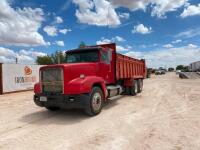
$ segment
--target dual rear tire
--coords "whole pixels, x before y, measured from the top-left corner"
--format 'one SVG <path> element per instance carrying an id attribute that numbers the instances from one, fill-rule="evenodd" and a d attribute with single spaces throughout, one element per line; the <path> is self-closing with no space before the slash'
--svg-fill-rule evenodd
<path id="1" fill-rule="evenodd" d="M 143 80 L 141 79 L 137 79 L 139 80 L 134 80 L 132 86 L 126 87 L 125 88 L 125 93 L 126 95 L 130 95 L 134 96 L 138 94 L 136 93 L 141 93 L 143 88 Z"/>

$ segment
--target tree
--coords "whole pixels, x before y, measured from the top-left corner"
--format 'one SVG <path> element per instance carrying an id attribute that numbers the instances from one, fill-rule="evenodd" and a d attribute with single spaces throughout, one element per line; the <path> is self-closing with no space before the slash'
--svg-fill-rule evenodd
<path id="1" fill-rule="evenodd" d="M 178 65 L 176 68 L 176 70 L 184 70 L 185 67 L 182 65 Z"/>
<path id="2" fill-rule="evenodd" d="M 38 56 L 36 60 L 36 63 L 39 65 L 47 65 L 56 64 L 60 64 L 65 62 L 65 54 L 64 54 L 60 51 L 56 51 L 55 54 L 51 54 L 51 56 Z"/>
<path id="3" fill-rule="evenodd" d="M 83 48 L 87 45 L 83 42 L 82 42 L 79 44 L 79 48 Z"/>
<path id="4" fill-rule="evenodd" d="M 60 62 L 60 64 L 65 62 L 65 54 L 64 54 L 60 51 L 56 51 L 55 54 L 52 54 L 51 57 L 54 64 L 59 64 Z"/>
<path id="5" fill-rule="evenodd" d="M 49 56 L 38 56 L 36 60 L 36 63 L 39 65 L 49 65 L 53 64 L 52 58 Z"/>
<path id="6" fill-rule="evenodd" d="M 170 72 L 174 71 L 174 68 L 170 67 L 171 68 L 168 68 L 169 73 Z"/>
<path id="7" fill-rule="evenodd" d="M 179 64 L 176 68 L 176 70 L 180 70 L 184 72 L 188 72 L 189 70 L 188 66 L 180 65 Z"/>

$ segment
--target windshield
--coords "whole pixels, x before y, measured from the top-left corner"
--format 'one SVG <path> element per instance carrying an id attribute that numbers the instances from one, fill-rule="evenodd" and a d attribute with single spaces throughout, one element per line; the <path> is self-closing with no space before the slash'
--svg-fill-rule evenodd
<path id="1" fill-rule="evenodd" d="M 85 51 L 71 52 L 66 53 L 66 63 L 73 63 L 88 62 L 97 62 L 99 61 L 98 52 L 97 50 L 93 51 L 87 51 L 83 50 Z"/>

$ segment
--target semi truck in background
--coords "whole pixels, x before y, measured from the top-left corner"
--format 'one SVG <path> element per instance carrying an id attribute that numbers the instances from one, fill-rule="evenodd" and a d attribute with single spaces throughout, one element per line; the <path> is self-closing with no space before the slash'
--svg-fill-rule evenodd
<path id="1" fill-rule="evenodd" d="M 86 113 L 91 116 L 96 115 L 100 113 L 104 102 L 110 100 L 119 95 L 124 94 L 133 96 L 138 93 L 142 92 L 143 84 L 143 80 L 146 76 L 146 69 L 145 60 L 140 60 L 136 59 L 120 54 L 116 53 L 116 46 L 113 42 L 112 44 L 107 44 L 92 46 L 87 46 L 82 48 L 66 51 L 66 63 L 62 64 L 45 66 L 40 68 L 40 79 L 39 83 L 35 84 L 34 89 L 34 100 L 35 104 L 41 107 L 45 107 L 49 110 L 54 111 L 63 108 L 77 108 L 84 109 Z"/>
<path id="2" fill-rule="evenodd" d="M 194 62 L 189 65 L 189 70 L 193 72 L 195 72 L 199 71 L 200 73 L 200 61 L 196 61 L 198 62 Z"/>

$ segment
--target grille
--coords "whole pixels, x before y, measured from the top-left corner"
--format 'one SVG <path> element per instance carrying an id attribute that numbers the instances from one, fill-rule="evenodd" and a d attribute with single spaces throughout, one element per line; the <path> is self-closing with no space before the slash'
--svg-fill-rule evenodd
<path id="1" fill-rule="evenodd" d="M 41 71 L 41 76 L 42 92 L 45 93 L 63 93 L 63 72 L 62 68 L 48 68 Z"/>

